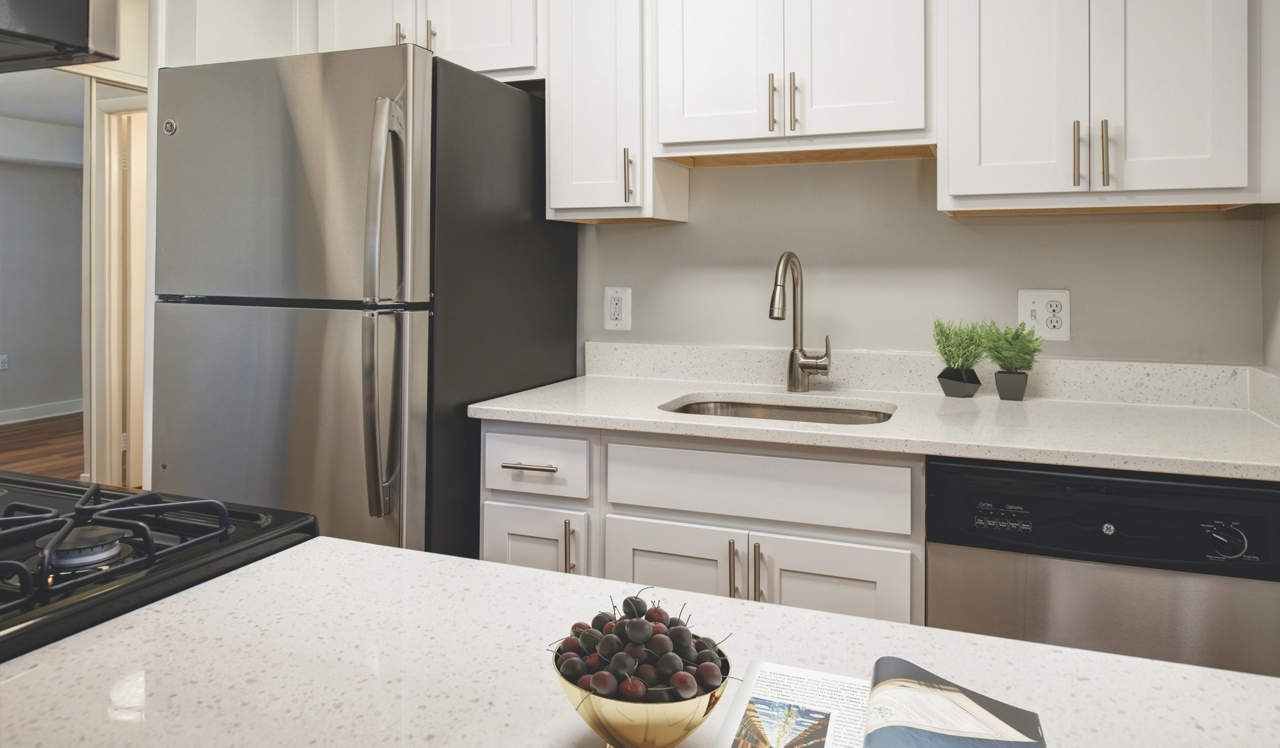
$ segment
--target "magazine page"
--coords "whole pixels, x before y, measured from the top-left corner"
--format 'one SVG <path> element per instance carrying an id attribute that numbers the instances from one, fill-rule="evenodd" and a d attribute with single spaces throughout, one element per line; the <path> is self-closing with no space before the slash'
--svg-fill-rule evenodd
<path id="1" fill-rule="evenodd" d="M 871 685 L 868 681 L 756 661 L 752 661 L 731 705 L 715 744 L 716 748 L 858 748 L 862 746 L 867 703 Z"/>
<path id="2" fill-rule="evenodd" d="M 1005 746 L 1031 748 L 1045 744 L 1037 715 L 994 700 L 950 683 L 904 660 L 887 657 L 877 661 L 873 678 L 874 685 L 869 696 L 865 731 L 867 748 L 909 745 L 966 748 Z"/>

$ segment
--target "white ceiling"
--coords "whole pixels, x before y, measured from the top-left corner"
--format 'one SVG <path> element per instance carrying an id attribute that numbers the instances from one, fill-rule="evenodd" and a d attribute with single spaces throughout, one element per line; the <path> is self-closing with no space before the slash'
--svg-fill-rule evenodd
<path id="1" fill-rule="evenodd" d="M 0 116 L 79 127 L 83 126 L 84 87 L 87 79 L 79 75 L 50 69 L 0 73 Z"/>

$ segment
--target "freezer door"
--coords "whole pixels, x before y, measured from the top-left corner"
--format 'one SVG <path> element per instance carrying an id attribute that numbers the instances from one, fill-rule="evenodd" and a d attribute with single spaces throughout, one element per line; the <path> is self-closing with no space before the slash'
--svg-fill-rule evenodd
<path id="1" fill-rule="evenodd" d="M 160 70 L 158 82 L 156 288 L 157 294 L 289 299 L 430 301 L 430 53 L 411 44 L 398 46 Z"/>
<path id="2" fill-rule="evenodd" d="M 427 359 L 428 316 L 426 312 L 387 312 L 159 303 L 156 308 L 152 487 L 160 492 L 306 512 L 317 516 L 322 534 L 359 541 L 421 549 L 425 543 Z"/>

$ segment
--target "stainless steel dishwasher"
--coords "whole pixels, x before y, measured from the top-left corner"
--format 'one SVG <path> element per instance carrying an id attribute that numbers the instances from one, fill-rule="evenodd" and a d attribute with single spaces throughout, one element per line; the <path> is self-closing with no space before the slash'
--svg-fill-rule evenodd
<path id="1" fill-rule="evenodd" d="M 1279 676 L 1280 656 L 1280 484 L 1273 483 L 950 459 L 929 459 L 926 476 L 927 506 L 927 626 Z"/>

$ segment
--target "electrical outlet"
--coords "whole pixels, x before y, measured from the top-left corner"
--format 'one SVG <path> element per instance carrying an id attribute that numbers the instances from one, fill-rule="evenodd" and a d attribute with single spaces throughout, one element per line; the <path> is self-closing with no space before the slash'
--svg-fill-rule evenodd
<path id="1" fill-rule="evenodd" d="M 1019 290 L 1018 295 L 1018 321 L 1024 323 L 1047 341 L 1065 341 L 1070 339 L 1070 294 L 1068 290 Z"/>
<path id="2" fill-rule="evenodd" d="M 0 370 L 8 370 L 9 366 L 7 354 L 3 354 L 5 355 L 0 355 Z"/>
<path id="3" fill-rule="evenodd" d="M 631 329 L 631 289 L 627 287 L 605 287 L 604 292 L 604 329 L 609 330 L 622 330 L 626 331 Z"/>

